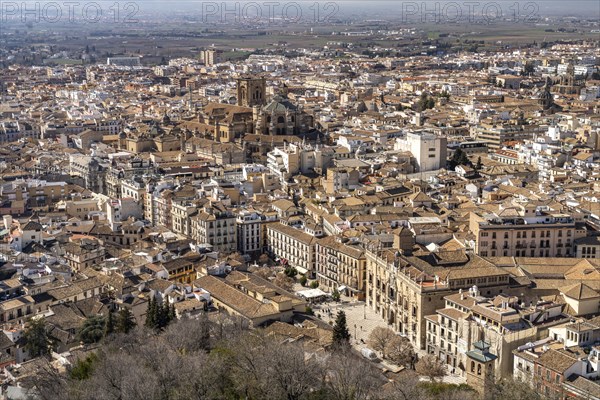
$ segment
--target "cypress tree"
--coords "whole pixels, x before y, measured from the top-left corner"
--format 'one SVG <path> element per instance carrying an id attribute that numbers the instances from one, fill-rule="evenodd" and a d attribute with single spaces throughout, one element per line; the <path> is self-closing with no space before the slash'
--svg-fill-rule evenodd
<path id="1" fill-rule="evenodd" d="M 169 312 L 168 319 L 169 323 L 176 319 L 176 312 L 174 304 L 171 304 L 170 308 L 169 306 Z"/>
<path id="2" fill-rule="evenodd" d="M 104 329 L 103 336 L 106 337 L 113 333 L 115 329 L 115 323 L 113 315 L 113 313 L 109 311 L 106 319 Z"/>
<path id="3" fill-rule="evenodd" d="M 25 342 L 25 348 L 31 357 L 45 356 L 50 354 L 50 341 L 47 332 L 45 318 L 31 318 L 27 323 L 23 335 Z"/>
<path id="4" fill-rule="evenodd" d="M 164 308 L 164 303 L 157 300 L 156 305 L 156 309 L 155 316 L 156 320 L 155 327 L 157 329 L 162 329 L 165 325 L 166 318 L 166 314 Z"/>
<path id="5" fill-rule="evenodd" d="M 116 331 L 123 333 L 129 333 L 136 325 L 133 315 L 128 308 L 124 307 L 124 308 L 120 310 L 117 318 Z"/>
<path id="6" fill-rule="evenodd" d="M 469 160 L 466 153 L 463 152 L 462 151 L 458 161 L 459 163 L 459 165 L 467 165 L 469 164 Z"/>
<path id="7" fill-rule="evenodd" d="M 161 302 L 158 304 L 157 317 L 157 326 L 155 326 L 159 329 L 162 329 L 168 326 L 171 320 L 171 309 L 168 303 L 166 302 Z"/>
<path id="8" fill-rule="evenodd" d="M 335 324 L 333 330 L 333 344 L 337 346 L 348 346 L 350 343 L 350 334 L 347 325 L 345 312 L 340 310 L 337 315 Z"/>
<path id="9" fill-rule="evenodd" d="M 157 309 L 156 302 L 152 296 L 148 301 L 148 305 L 146 315 L 145 325 L 146 327 L 154 329 L 156 327 L 157 323 Z"/>

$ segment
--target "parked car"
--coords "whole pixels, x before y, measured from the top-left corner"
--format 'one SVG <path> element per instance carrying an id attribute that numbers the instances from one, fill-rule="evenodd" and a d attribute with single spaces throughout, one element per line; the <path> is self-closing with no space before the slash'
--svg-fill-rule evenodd
<path id="1" fill-rule="evenodd" d="M 371 361 L 377 361 L 378 359 L 378 357 L 375 351 L 371 349 L 367 348 L 362 348 L 361 351 L 362 356 Z"/>

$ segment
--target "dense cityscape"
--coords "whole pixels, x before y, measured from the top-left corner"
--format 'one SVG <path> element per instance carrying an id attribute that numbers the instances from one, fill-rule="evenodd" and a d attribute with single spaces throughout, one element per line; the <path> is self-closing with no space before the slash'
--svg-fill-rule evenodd
<path id="1" fill-rule="evenodd" d="M 517 10 L 484 4 L 459 22 L 460 5 L 390 2 L 370 11 L 340 3 L 282 5 L 282 14 L 266 14 L 259 3 L 199 3 L 192 10 L 174 5 L 168 18 L 157 4 L 115 4 L 118 20 L 95 22 L 84 3 L 84 19 L 66 20 L 66 9 L 53 20 L 45 4 L 2 3 L 0 46 L 0 399 L 162 399 L 517 400 L 600 399 L 600 8 L 584 0 L 569 10 L 516 1 Z"/>

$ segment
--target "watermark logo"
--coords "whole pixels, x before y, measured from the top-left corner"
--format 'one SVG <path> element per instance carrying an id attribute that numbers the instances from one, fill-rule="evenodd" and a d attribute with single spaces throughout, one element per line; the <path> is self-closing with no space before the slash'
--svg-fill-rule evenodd
<path id="1" fill-rule="evenodd" d="M 205 23 L 209 22 L 226 23 L 273 23 L 277 22 L 294 23 L 325 23 L 334 21 L 340 9 L 339 4 L 331 1 L 325 2 L 279 2 L 275 1 L 257 2 L 200 2 L 201 20 Z"/>
<path id="2" fill-rule="evenodd" d="M 206 23 L 256 24 L 273 23 L 325 23 L 334 21 L 339 11 L 339 4 L 333 1 L 319 2 L 289 2 L 267 1 L 262 2 L 246 1 L 225 1 L 221 2 L 207 1 L 184 1 L 173 3 L 177 7 L 188 10 L 191 16 L 197 15 L 199 22 Z M 0 20 L 4 22 L 41 23 L 71 23 L 78 22 L 95 23 L 104 22 L 127 23 L 138 23 L 140 18 L 140 3 L 131 1 L 123 2 L 107 2 L 101 0 L 84 2 L 74 1 L 65 1 L 59 2 L 51 1 L 33 2 L 11 1 L 0 1 Z"/>
<path id="3" fill-rule="evenodd" d="M 267 1 L 206 1 L 185 0 L 173 2 L 171 7 L 189 10 L 189 16 L 197 18 L 198 22 L 224 24 L 319 24 L 334 23 L 343 19 L 340 15 L 340 4 L 334 1 L 315 2 L 302 0 L 289 2 Z M 512 2 L 500 1 L 481 2 L 477 1 L 390 1 L 386 4 L 375 6 L 388 13 L 391 22 L 395 21 L 407 24 L 430 23 L 448 24 L 464 23 L 523 22 L 528 23 L 537 22 L 540 17 L 538 3 L 517 1 Z M 99 1 L 0 1 L 0 22 L 45 23 L 83 22 L 88 23 L 109 22 L 131 24 L 139 22 L 142 2 L 128 1 Z M 344 7 L 351 11 L 353 3 L 348 3 Z"/>
<path id="4" fill-rule="evenodd" d="M 398 5 L 401 7 L 401 19 L 403 23 L 413 23 L 417 22 L 424 23 L 432 22 L 437 23 L 480 23 L 509 22 L 523 22 L 528 23 L 537 22 L 540 18 L 540 8 L 538 3 L 534 2 L 490 2 L 466 1 L 461 2 L 451 1 L 427 2 L 422 1 L 420 2 L 402 2 Z"/>
<path id="5" fill-rule="evenodd" d="M 0 1 L 0 22 L 43 23 L 69 23 L 82 22 L 89 23 L 112 22 L 133 24 L 138 22 L 139 5 L 135 2 L 115 2 L 109 3 L 101 1 L 97 2 L 93 1 L 89 2 L 68 1 L 58 2 L 51 1 L 43 2 L 28 2 Z"/>

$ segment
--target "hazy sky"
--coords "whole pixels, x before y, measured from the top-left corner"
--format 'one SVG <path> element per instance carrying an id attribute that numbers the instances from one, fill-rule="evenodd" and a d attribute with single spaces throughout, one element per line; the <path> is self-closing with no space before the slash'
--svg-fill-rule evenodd
<path id="1" fill-rule="evenodd" d="M 477 0 L 481 7 L 486 4 L 493 3 L 499 4 L 504 10 L 508 10 L 518 2 L 523 9 L 527 5 L 533 3 L 539 7 L 540 12 L 554 15 L 558 14 L 563 15 L 600 15 L 600 0 L 541 0 L 537 1 L 523 0 L 497 0 L 493 1 Z M 345 8 L 354 9 L 369 10 L 379 12 L 387 10 L 398 9 L 404 3 L 411 3 L 422 4 L 423 0 L 408 1 L 400 0 L 343 0 L 335 2 Z M 425 3 L 440 3 L 442 7 L 446 3 L 456 3 L 467 9 L 467 0 L 425 0 Z"/>
<path id="2" fill-rule="evenodd" d="M 282 9 L 298 3 L 302 9 L 300 14 L 304 20 L 317 17 L 319 21 L 335 18 L 346 20 L 361 20 L 378 19 L 392 21 L 417 21 L 432 10 L 445 10 L 439 13 L 442 22 L 450 22 L 469 23 L 467 15 L 472 15 L 495 19 L 493 6 L 500 9 L 503 20 L 511 20 L 518 9 L 518 21 L 533 22 L 543 16 L 572 16 L 600 20 L 600 0 L 75 0 L 75 2 L 65 2 L 76 4 L 78 16 L 86 6 L 96 5 L 87 12 L 93 16 L 96 7 L 100 9 L 100 14 L 106 18 L 117 15 L 120 20 L 126 16 L 143 19 L 147 16 L 158 18 L 168 18 L 175 13 L 179 16 L 183 15 L 191 20 L 206 18 L 210 20 L 226 15 L 228 21 L 236 16 L 251 19 L 256 15 L 254 9 L 245 10 L 251 2 L 258 7 L 259 20 L 268 19 L 273 9 L 268 4 L 276 4 L 275 17 L 282 17 Z M 44 4 L 62 4 L 61 0 L 47 0 L 35 1 L 35 7 L 31 6 L 33 0 L 5 0 L 0 2 L 13 6 L 11 16 L 18 19 L 20 7 L 29 9 L 44 8 Z M 60 10 L 65 20 L 70 14 L 66 6 L 61 5 Z M 292 6 L 283 17 L 293 19 L 295 14 Z M 455 19 L 452 7 L 459 7 L 460 17 Z M 233 17 L 226 12 L 232 9 L 236 10 Z M 115 13 L 115 6 L 120 13 Z M 317 6 L 319 13 L 314 13 Z M 481 13 L 485 8 L 488 13 Z M 412 10 L 410 17 L 407 10 Z"/>
<path id="3" fill-rule="evenodd" d="M 466 3 L 479 3 L 478 9 L 487 4 L 496 3 L 507 13 L 514 8 L 517 2 L 522 7 L 534 3 L 542 15 L 576 15 L 592 17 L 598 16 L 600 19 L 600 0 L 594 0 L 497 0 L 491 1 L 483 0 L 367 0 L 246 0 L 234 1 L 241 4 L 253 2 L 261 5 L 266 2 L 276 2 L 282 5 L 288 3 L 295 2 L 307 7 L 313 4 L 318 4 L 322 7 L 330 2 L 336 3 L 339 8 L 340 14 L 355 13 L 357 12 L 388 15 L 397 13 L 402 9 L 402 5 L 409 3 L 416 4 L 420 7 L 423 2 L 428 4 L 439 3 L 443 8 L 443 4 L 452 3 L 459 4 L 464 10 L 468 9 Z M 223 0 L 139 0 L 133 0 L 140 8 L 173 10 L 174 8 L 178 9 L 191 8 L 198 10 L 202 4 L 212 3 L 218 5 L 222 4 Z M 224 0 L 227 3 L 233 3 L 233 0 Z"/>

